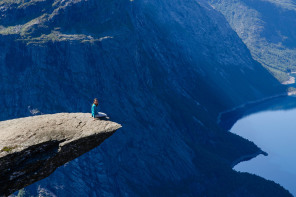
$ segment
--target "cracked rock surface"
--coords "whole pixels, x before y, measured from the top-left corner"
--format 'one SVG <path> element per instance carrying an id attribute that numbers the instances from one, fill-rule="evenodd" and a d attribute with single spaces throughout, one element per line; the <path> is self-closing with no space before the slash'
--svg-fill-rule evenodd
<path id="1" fill-rule="evenodd" d="M 4 195 L 8 195 L 19 189 L 48 176 L 57 168 L 67 162 L 72 160 L 102 143 L 105 139 L 111 136 L 121 125 L 110 121 L 100 120 L 93 121 L 90 114 L 84 113 L 61 113 L 57 114 L 36 116 L 11 120 L 0 122 L 0 196 Z"/>

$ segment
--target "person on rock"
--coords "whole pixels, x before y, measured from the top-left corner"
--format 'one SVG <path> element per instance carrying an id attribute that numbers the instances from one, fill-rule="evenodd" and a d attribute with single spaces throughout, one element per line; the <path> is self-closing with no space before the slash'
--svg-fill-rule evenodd
<path id="1" fill-rule="evenodd" d="M 91 110 L 92 114 L 92 116 L 94 119 L 95 121 L 96 119 L 97 118 L 107 118 L 107 115 L 105 113 L 99 112 L 100 108 L 99 106 L 99 102 L 97 98 L 95 98 L 93 102 Z"/>

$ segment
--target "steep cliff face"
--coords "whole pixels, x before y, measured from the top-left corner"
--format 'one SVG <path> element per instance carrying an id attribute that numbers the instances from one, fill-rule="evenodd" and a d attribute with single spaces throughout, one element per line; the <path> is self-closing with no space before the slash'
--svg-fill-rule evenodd
<path id="1" fill-rule="evenodd" d="M 212 4 L 214 8 L 222 13 L 228 21 L 232 27 L 242 39 L 251 51 L 253 57 L 269 70 L 271 73 L 281 81 L 284 81 L 288 79 L 288 73 L 292 71 L 296 71 L 296 35 L 295 31 L 296 25 L 296 16 L 295 1 L 291 0 L 280 1 L 272 0 L 248 0 L 244 1 L 240 0 L 206 0 Z"/>
<path id="2" fill-rule="evenodd" d="M 61 113 L 60 114 L 46 115 L 17 119 L 0 122 L 0 169 L 1 173 L 0 178 L 0 196 L 4 195 L 8 195 L 37 181 L 48 176 L 57 168 L 96 147 L 113 134 L 121 126 L 110 121 L 100 120 L 93 121 L 90 114 L 76 113 L 71 114 Z"/>
<path id="3" fill-rule="evenodd" d="M 111 0 L 35 1 L 20 2 L 6 1 L 1 3 L 2 14 L 0 18 L 2 26 L 0 38 L 0 90 L 1 94 L 0 101 L 5 106 L 1 109 L 0 120 L 30 115 L 28 108 L 33 109 L 37 108 L 43 113 L 89 111 L 92 97 L 99 97 L 102 107 L 115 121 L 123 124 L 122 132 L 115 134 L 98 148 L 61 168 L 51 176 L 26 189 L 31 192 L 46 192 L 55 195 L 87 194 L 112 196 L 121 195 L 173 195 L 184 194 L 191 195 L 218 194 L 249 194 L 260 195 L 263 190 L 257 189 L 258 184 L 270 188 L 270 192 L 288 194 L 278 186 L 251 175 L 239 175 L 230 169 L 231 163 L 244 154 L 252 154 L 258 151 L 257 147 L 232 134 L 222 132 L 216 123 L 217 113 L 243 103 L 281 93 L 285 90 L 260 64 L 253 60 L 247 48 L 221 15 L 207 5 L 193 1 L 119 1 Z"/>

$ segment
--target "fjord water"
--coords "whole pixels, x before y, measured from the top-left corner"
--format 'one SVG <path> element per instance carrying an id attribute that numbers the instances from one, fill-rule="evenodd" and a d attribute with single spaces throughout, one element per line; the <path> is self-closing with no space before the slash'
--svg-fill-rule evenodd
<path id="1" fill-rule="evenodd" d="M 237 121 L 233 126 L 230 131 L 239 135 L 253 142 L 263 150 L 268 153 L 268 156 L 260 155 L 250 161 L 242 162 L 234 167 L 235 170 L 255 174 L 278 183 L 290 191 L 296 197 L 296 159 L 295 155 L 296 151 L 296 107 L 295 109 L 296 97 L 287 97 L 289 98 L 276 99 L 273 101 L 256 106 L 251 110 L 250 114 Z"/>

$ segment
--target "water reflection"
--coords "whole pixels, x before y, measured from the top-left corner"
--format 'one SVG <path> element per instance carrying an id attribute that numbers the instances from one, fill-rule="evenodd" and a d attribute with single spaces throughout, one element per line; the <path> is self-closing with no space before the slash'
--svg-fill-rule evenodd
<path id="1" fill-rule="evenodd" d="M 224 115 L 223 120 L 221 124 L 226 128 L 231 128 L 230 131 L 252 141 L 261 148 L 261 149 L 269 154 L 267 157 L 261 155 L 249 161 L 241 163 L 234 167 L 235 170 L 256 174 L 270 180 L 272 180 L 280 184 L 290 191 L 296 197 L 296 115 L 296 97 L 285 97 L 271 100 L 252 106 L 247 106 L 243 109 L 238 110 Z"/>

